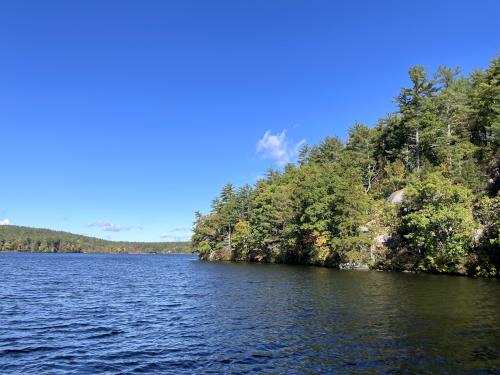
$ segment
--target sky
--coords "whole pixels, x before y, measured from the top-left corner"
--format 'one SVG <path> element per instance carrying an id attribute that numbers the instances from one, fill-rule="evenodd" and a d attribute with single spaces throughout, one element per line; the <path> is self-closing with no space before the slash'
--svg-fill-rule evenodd
<path id="1" fill-rule="evenodd" d="M 253 183 L 270 167 L 279 168 L 296 159 L 296 150 L 304 143 L 313 144 L 330 135 L 345 139 L 349 128 L 357 121 L 372 126 L 379 118 L 394 110 L 394 96 L 408 83 L 407 69 L 419 63 L 432 72 L 440 65 L 461 66 L 465 73 L 484 67 L 500 52 L 500 1 L 452 1 L 359 1 L 271 0 L 151 1 L 37 1 L 11 0 L 0 3 L 0 223 L 57 229 L 114 240 L 141 241 L 166 241 L 188 239 L 196 209 L 206 213 L 213 198 L 227 181 L 236 184 Z"/>

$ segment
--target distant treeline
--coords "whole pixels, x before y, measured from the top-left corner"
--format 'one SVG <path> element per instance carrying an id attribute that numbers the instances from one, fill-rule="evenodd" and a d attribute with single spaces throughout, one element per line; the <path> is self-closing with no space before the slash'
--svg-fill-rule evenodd
<path id="1" fill-rule="evenodd" d="M 97 238 L 69 233 L 67 232 L 44 229 L 10 225 L 0 226 L 0 251 L 46 252 L 73 252 L 96 253 L 189 253 L 192 252 L 190 242 L 125 242 L 109 241 Z"/>
<path id="2" fill-rule="evenodd" d="M 398 109 L 382 118 L 372 127 L 357 123 L 350 129 L 347 143 L 336 137 L 327 137 L 318 145 L 304 146 L 300 152 L 297 165 L 289 164 L 281 171 L 271 170 L 253 186 L 246 185 L 236 190 L 231 184 L 226 185 L 219 196 L 213 200 L 211 211 L 205 215 L 197 213 L 192 241 L 202 259 L 296 263 L 343 267 L 369 266 L 373 268 L 493 276 L 500 270 L 500 59 L 496 57 L 486 70 L 477 70 L 467 76 L 460 74 L 460 69 L 441 67 L 430 77 L 422 65 L 409 68 L 409 85 L 401 89 L 395 99 Z"/>

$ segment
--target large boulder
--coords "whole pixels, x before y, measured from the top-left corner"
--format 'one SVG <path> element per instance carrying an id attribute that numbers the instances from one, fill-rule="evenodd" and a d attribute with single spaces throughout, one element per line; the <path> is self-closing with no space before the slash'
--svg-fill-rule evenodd
<path id="1" fill-rule="evenodd" d="M 406 189 L 401 189 L 392 193 L 387 199 L 388 202 L 392 204 L 401 204 L 403 200 L 404 196 L 404 190 Z"/>

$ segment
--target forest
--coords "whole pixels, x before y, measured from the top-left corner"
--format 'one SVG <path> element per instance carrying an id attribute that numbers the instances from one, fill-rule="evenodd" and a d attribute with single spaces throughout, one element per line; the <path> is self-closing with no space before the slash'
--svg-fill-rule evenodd
<path id="1" fill-rule="evenodd" d="M 93 237 L 79 235 L 61 231 L 57 231 L 46 229 L 9 225 L 0 226 L 0 251 L 44 252 L 63 252 L 86 253 L 189 253 L 192 252 L 190 242 L 127 242 L 109 241 Z"/>
<path id="2" fill-rule="evenodd" d="M 196 213 L 192 244 L 203 260 L 222 260 L 291 263 L 346 268 L 368 268 L 385 270 L 412 271 L 490 277 L 498 276 L 500 271 L 500 56 L 491 60 L 487 68 L 464 76 L 459 68 L 440 66 L 434 74 L 429 74 L 423 66 L 410 67 L 407 87 L 402 88 L 395 98 L 397 110 L 381 118 L 373 127 L 357 123 L 350 128 L 346 143 L 335 136 L 326 137 L 320 144 L 302 147 L 296 164 L 290 163 L 281 170 L 271 169 L 252 186 L 247 185 L 237 188 L 228 183 L 213 201 L 209 214 Z"/>

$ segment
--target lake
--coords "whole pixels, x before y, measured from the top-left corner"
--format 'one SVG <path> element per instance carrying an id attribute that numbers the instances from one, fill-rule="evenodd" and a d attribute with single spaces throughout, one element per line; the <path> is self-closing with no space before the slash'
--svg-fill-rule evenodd
<path id="1" fill-rule="evenodd" d="M 498 280 L 364 271 L 347 271 L 299 266 L 200 262 L 192 255 L 33 254 L 0 253 L 0 374 L 86 374 L 157 373 L 168 374 L 191 373 L 443 373 L 500 373 L 500 284 Z"/>

